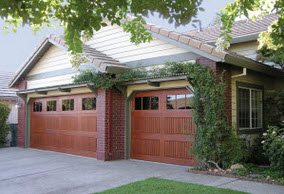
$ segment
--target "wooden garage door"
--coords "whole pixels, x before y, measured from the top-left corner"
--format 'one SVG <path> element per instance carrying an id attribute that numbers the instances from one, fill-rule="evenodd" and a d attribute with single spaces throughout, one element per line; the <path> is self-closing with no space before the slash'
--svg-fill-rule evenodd
<path id="1" fill-rule="evenodd" d="M 132 127 L 131 134 L 131 158 L 136 159 L 183 165 L 192 165 L 194 162 L 193 158 L 189 151 L 192 145 L 194 137 L 195 126 L 192 117 L 191 102 L 192 96 L 187 89 L 176 89 L 174 90 L 168 90 L 144 92 L 140 92 L 135 95 L 132 101 L 131 123 Z"/>
<path id="2" fill-rule="evenodd" d="M 97 118 L 96 105 L 96 99 L 93 94 L 87 94 L 85 95 L 79 95 L 59 97 L 45 98 L 35 99 L 31 101 L 30 128 L 30 144 L 32 148 L 35 148 L 49 150 L 86 156 L 96 157 Z"/>

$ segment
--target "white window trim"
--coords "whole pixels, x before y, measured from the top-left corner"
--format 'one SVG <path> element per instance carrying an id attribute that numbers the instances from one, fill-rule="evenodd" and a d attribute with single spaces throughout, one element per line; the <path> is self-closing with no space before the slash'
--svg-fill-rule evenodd
<path id="1" fill-rule="evenodd" d="M 250 112 L 250 127 L 242 127 L 244 128 L 239 127 L 240 130 L 253 129 L 259 129 L 263 128 L 263 109 L 262 111 L 263 107 L 263 90 L 261 89 L 254 88 L 248 87 L 238 86 L 238 89 L 248 89 L 249 91 L 249 96 L 250 94 L 249 98 L 250 102 L 249 101 L 250 107 L 249 106 Z M 252 127 L 252 101 L 251 94 L 252 90 L 256 91 L 260 91 L 261 97 L 262 100 L 260 101 L 262 102 L 261 105 L 261 116 L 260 114 L 261 126 L 259 127 Z M 239 119 L 237 122 L 239 123 Z"/>

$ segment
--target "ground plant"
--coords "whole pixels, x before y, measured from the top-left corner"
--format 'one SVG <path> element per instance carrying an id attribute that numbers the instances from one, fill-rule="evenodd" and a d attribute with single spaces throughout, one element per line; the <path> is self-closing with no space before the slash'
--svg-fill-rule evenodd
<path id="1" fill-rule="evenodd" d="M 4 102 L 0 102 L 0 147 L 1 147 L 5 146 L 6 140 L 6 139 L 8 132 L 9 126 L 7 125 L 7 121 L 10 111 L 10 109 L 8 104 Z"/>
<path id="2" fill-rule="evenodd" d="M 263 134 L 263 141 L 262 141 L 265 154 L 269 159 L 271 167 L 272 167 L 279 170 L 282 174 L 284 178 L 284 128 L 281 128 L 276 126 L 272 126 L 264 133 Z"/>

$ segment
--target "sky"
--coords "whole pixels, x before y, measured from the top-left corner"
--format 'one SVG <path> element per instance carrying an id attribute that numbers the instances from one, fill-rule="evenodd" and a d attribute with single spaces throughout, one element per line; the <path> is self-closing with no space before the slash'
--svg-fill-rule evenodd
<path id="1" fill-rule="evenodd" d="M 29 26 L 19 27 L 16 33 L 12 32 L 6 33 L 2 29 L 4 22 L 0 20 L 0 71 L 9 72 L 16 72 L 32 54 L 35 49 L 40 43 L 44 38 L 50 34 L 62 34 L 63 32 L 62 27 L 46 28 L 42 29 L 41 31 L 34 34 L 32 30 Z M 217 14 L 219 10 L 224 7 L 226 3 L 233 1 L 231 0 L 203 0 L 202 7 L 206 10 L 203 12 L 198 12 L 198 19 L 200 19 L 202 23 L 202 27 L 205 27 L 212 23 Z M 158 14 L 153 16 L 149 16 L 146 20 L 150 23 L 166 28 L 182 32 L 188 31 L 194 29 L 191 24 L 186 25 L 175 28 L 174 24 L 169 24 L 167 20 L 162 19 L 158 17 Z"/>

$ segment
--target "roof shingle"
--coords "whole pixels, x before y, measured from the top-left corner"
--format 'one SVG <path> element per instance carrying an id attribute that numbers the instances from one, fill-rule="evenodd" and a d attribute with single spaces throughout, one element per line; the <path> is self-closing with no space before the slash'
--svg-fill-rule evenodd
<path id="1" fill-rule="evenodd" d="M 268 26 L 278 18 L 277 14 L 272 14 L 255 21 L 249 20 L 244 20 L 236 21 L 233 26 L 231 35 L 234 38 L 232 39 L 255 34 L 259 34 L 260 32 L 267 31 Z M 184 33 L 190 37 L 197 39 L 202 42 L 207 42 L 207 43 L 211 42 L 215 42 L 219 37 L 221 33 L 220 26 L 216 25 L 214 26 L 202 29 L 201 31 L 195 30 L 194 30 Z"/>
<path id="2" fill-rule="evenodd" d="M 2 99 L 13 98 L 17 98 L 16 91 L 17 90 L 9 88 L 9 84 L 12 79 L 13 79 L 14 75 L 14 73 L 10 72 L 0 72 L 0 100 Z"/>

